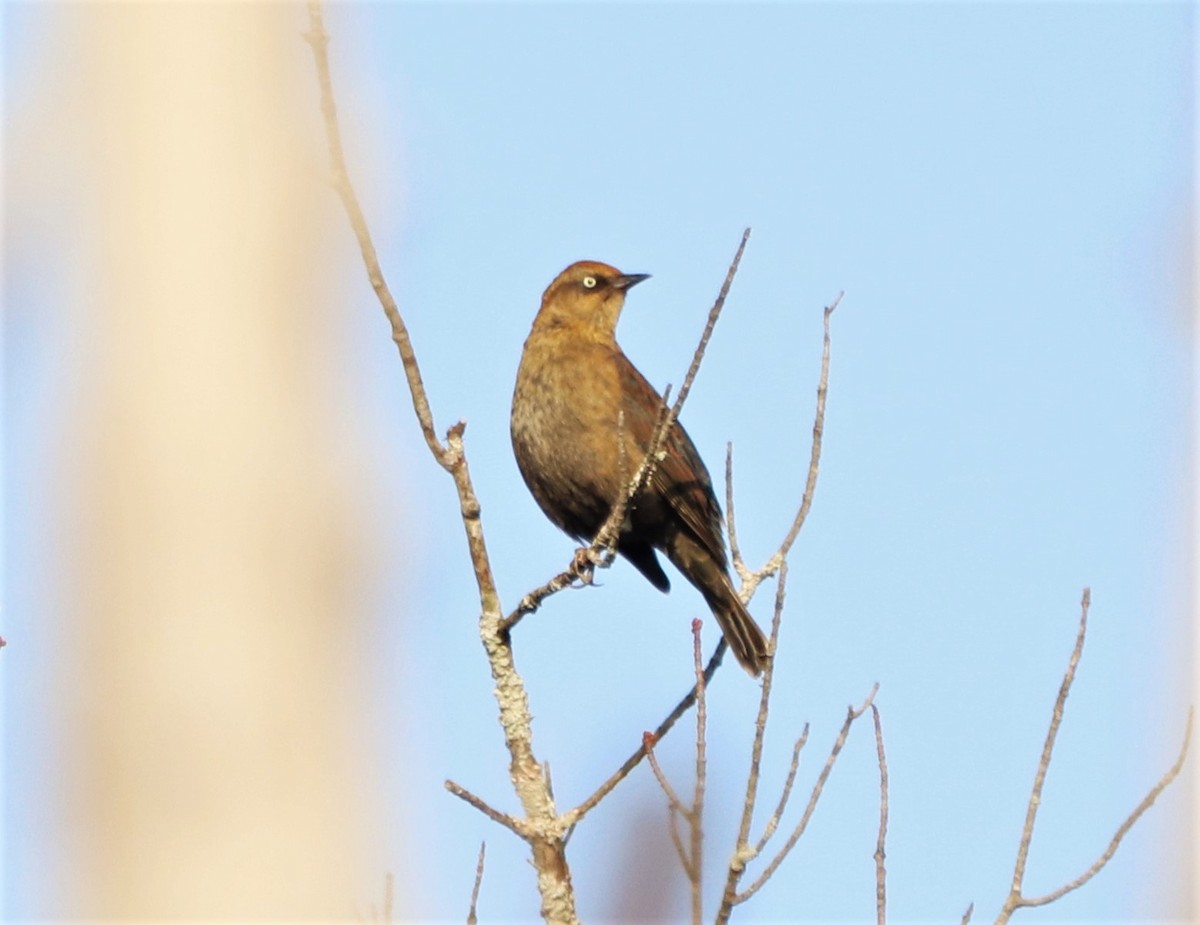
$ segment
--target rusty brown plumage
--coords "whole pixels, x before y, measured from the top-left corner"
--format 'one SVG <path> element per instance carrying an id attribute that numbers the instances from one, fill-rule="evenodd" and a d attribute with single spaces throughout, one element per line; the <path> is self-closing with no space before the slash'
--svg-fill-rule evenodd
<path id="1" fill-rule="evenodd" d="M 570 265 L 547 287 L 521 359 L 512 403 L 511 435 L 518 466 L 534 498 L 551 521 L 577 540 L 591 542 L 644 458 L 657 420 L 662 397 L 624 355 L 615 338 L 615 328 L 629 288 L 646 278 L 643 274 L 627 275 L 604 263 L 585 261 Z M 645 488 L 631 501 L 616 544 L 619 552 L 662 592 L 671 587 L 654 551 L 660 550 L 702 594 L 739 662 L 754 675 L 760 674 L 767 657 L 767 640 L 736 594 L 729 576 L 720 510 L 707 469 L 682 425 L 675 422 L 663 441 L 664 454 Z"/>

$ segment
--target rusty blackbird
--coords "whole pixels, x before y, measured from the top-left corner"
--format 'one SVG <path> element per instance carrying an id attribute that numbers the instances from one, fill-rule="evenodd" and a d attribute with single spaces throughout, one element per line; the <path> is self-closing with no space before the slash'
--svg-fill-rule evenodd
<path id="1" fill-rule="evenodd" d="M 615 340 L 615 328 L 629 288 L 647 278 L 646 274 L 625 274 L 602 262 L 582 261 L 565 268 L 547 288 L 524 347 L 514 391 L 511 415 L 511 436 L 518 467 L 535 500 L 551 521 L 578 541 L 591 542 L 641 464 L 652 439 L 662 397 L 628 359 Z M 659 549 L 702 594 L 738 661 L 754 676 L 762 672 L 767 656 L 767 640 L 734 590 L 728 571 L 720 508 L 707 469 L 683 426 L 676 420 L 662 442 L 664 454 L 645 487 L 631 500 L 617 539 L 617 551 L 662 592 L 671 587 L 654 551 Z"/>

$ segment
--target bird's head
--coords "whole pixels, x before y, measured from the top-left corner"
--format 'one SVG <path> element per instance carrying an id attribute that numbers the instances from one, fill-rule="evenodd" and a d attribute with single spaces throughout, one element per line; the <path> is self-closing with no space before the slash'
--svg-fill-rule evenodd
<path id="1" fill-rule="evenodd" d="M 648 278 L 649 274 L 624 274 L 612 266 L 597 261 L 580 261 L 569 266 L 554 279 L 545 291 L 536 324 L 563 325 L 604 338 L 612 337 L 629 288 Z"/>

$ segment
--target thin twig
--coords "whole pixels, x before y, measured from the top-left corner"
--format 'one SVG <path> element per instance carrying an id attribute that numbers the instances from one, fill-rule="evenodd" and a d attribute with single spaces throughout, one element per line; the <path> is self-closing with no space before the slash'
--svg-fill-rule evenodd
<path id="1" fill-rule="evenodd" d="M 760 582 L 778 570 L 798 536 L 810 510 L 818 477 L 828 385 L 829 364 L 831 350 L 830 319 L 845 294 L 840 292 L 831 304 L 823 310 L 823 343 L 821 369 L 817 392 L 817 399 L 809 466 L 805 487 L 801 502 L 790 528 L 777 550 L 758 571 L 753 572 L 740 568 L 738 573 L 743 582 L 742 594 L 748 598 Z"/>
<path id="2" fill-rule="evenodd" d="M 773 683 L 774 660 L 766 666 L 755 725 L 746 790 L 734 857 L 735 863 L 731 865 L 729 881 L 725 892 L 732 897 L 737 878 L 734 874 L 740 876 L 746 861 L 757 854 L 757 850 L 747 851 L 749 832 L 757 797 L 768 712 Z M 770 639 L 772 651 L 777 641 L 786 594 L 788 568 L 786 560 L 781 567 L 777 583 Z M 801 745 L 798 741 L 793 753 L 794 765 L 798 765 L 798 756 Z M 786 798 L 780 802 L 778 812 L 782 813 Z M 784 788 L 785 795 L 790 789 L 790 781 Z M 807 725 L 801 739 L 807 738 Z M 794 773 L 788 776 L 794 780 Z"/>
<path id="3" fill-rule="evenodd" d="M 792 764 L 777 811 L 768 822 L 767 831 L 754 849 L 748 846 L 749 832 L 756 803 L 771 692 L 773 687 L 774 659 L 770 659 L 765 667 L 756 722 L 741 818 L 733 855 L 726 873 L 726 881 L 716 919 L 718 925 L 727 922 L 737 901 L 737 888 L 747 863 L 756 857 L 777 825 L 794 781 L 802 743 L 807 737 L 807 727 L 794 749 Z M 786 558 L 781 565 L 777 585 L 769 645 L 770 651 L 775 652 L 785 600 L 788 569 Z"/>
<path id="4" fill-rule="evenodd" d="M 621 782 L 646 757 L 646 752 L 644 742 L 626 760 L 623 764 L 588 797 L 573 809 L 564 814 L 562 818 L 570 826 L 575 825 Z M 695 702 L 698 690 L 694 684 L 651 734 L 655 742 L 660 741 Z M 727 644 L 722 637 L 706 665 L 703 673 L 705 684 L 709 684 L 727 649 Z"/>
<path id="5" fill-rule="evenodd" d="M 794 744 L 788 771 L 777 805 L 768 820 L 763 832 L 758 841 L 751 851 L 751 858 L 756 857 L 762 852 L 769 840 L 778 828 L 790 798 L 799 767 L 801 753 L 807 742 L 811 726 L 806 722 L 800 735 Z"/>
<path id="6" fill-rule="evenodd" d="M 731 562 L 736 573 L 740 576 L 746 571 L 737 536 L 733 486 L 733 442 L 727 442 L 725 465 L 725 484 L 726 522 L 730 548 Z"/>
<path id="7" fill-rule="evenodd" d="M 669 833 L 672 843 L 689 884 L 693 883 L 696 877 L 696 873 L 691 864 L 687 849 L 684 845 L 679 829 L 679 820 L 684 814 L 678 805 L 671 805 L 668 810 L 669 828 Z M 651 751 L 648 755 L 648 760 L 655 760 L 651 757 L 653 753 Z"/>
<path id="8" fill-rule="evenodd" d="M 321 97 L 321 105 L 330 155 L 333 186 L 341 200 L 360 248 L 370 282 L 387 316 L 408 383 L 413 405 L 423 436 L 434 457 L 447 469 L 451 465 L 446 449 L 437 438 L 430 407 L 417 360 L 406 325 L 385 280 L 361 205 L 349 178 L 337 116 L 328 57 L 329 35 L 324 31 L 320 0 L 309 0 L 310 31 L 303 36 L 312 49 L 316 64 Z"/>
<path id="9" fill-rule="evenodd" d="M 1037 814 L 1041 801 L 1041 794 L 1051 759 L 1058 730 L 1063 718 L 1064 706 L 1075 676 L 1085 642 L 1088 611 L 1090 606 L 1090 588 L 1084 588 L 1081 601 L 1081 612 L 1077 637 L 1054 706 L 1050 725 L 1036 772 L 1017 855 L 1008 903 L 1019 901 Z"/>
<path id="10" fill-rule="evenodd" d="M 1029 907 L 1045 905 L 1082 886 L 1102 869 L 1114 855 L 1124 837 L 1141 816 L 1156 800 L 1166 787 L 1170 785 L 1179 774 L 1185 761 L 1189 748 L 1193 722 L 1193 710 L 1189 709 L 1183 740 L 1180 750 L 1175 762 L 1153 787 L 1119 827 L 1105 850 L 1087 870 L 1075 879 L 1054 891 L 1041 897 L 1029 898 L 1022 897 L 1020 905 Z"/>
<path id="11" fill-rule="evenodd" d="M 682 813 L 686 813 L 686 807 L 666 776 L 658 761 L 654 748 L 656 740 L 653 734 L 646 731 L 643 735 L 643 742 L 647 760 L 654 776 L 668 801 L 669 807 Z"/>
<path id="12" fill-rule="evenodd" d="M 647 761 L 656 780 L 668 800 L 668 810 L 669 832 L 674 848 L 689 881 L 693 879 L 693 870 L 688 853 L 678 829 L 678 817 L 688 818 L 688 811 L 674 789 L 658 761 L 654 748 L 655 741 L 652 733 L 646 732 L 643 737 Z"/>
<path id="13" fill-rule="evenodd" d="M 446 790 L 476 808 L 489 818 L 522 837 L 526 836 L 527 826 L 521 821 L 492 807 L 477 795 L 451 780 L 445 780 L 444 785 Z"/>
<path id="14" fill-rule="evenodd" d="M 782 863 L 803 834 L 819 800 L 826 782 L 847 739 L 851 726 L 871 705 L 880 687 L 876 683 L 867 698 L 859 708 L 849 707 L 843 725 L 826 762 L 814 786 L 802 817 L 785 844 L 760 875 L 747 889 L 736 896 L 734 903 L 738 905 L 753 896 L 770 878 Z"/>
<path id="15" fill-rule="evenodd" d="M 478 856 L 475 876 L 467 919 L 467 925 L 477 925 L 477 906 L 484 870 L 486 851 L 486 841 L 482 841 Z"/>
<path id="16" fill-rule="evenodd" d="M 879 710 L 873 702 L 871 708 L 874 726 L 880 779 L 880 820 L 876 848 L 874 855 L 876 879 L 877 925 L 886 925 L 886 870 L 885 863 L 886 855 L 885 848 L 888 820 L 888 772 Z"/>
<path id="17" fill-rule="evenodd" d="M 703 850 L 703 819 L 707 766 L 707 743 L 706 736 L 707 714 L 706 684 L 704 675 L 701 642 L 702 621 L 696 618 L 692 621 L 693 643 L 693 659 L 696 682 L 697 699 L 696 710 L 696 748 L 695 783 L 692 806 L 688 817 L 691 835 L 691 861 L 692 875 L 690 879 L 693 925 L 700 925 L 702 918 L 701 878 Z"/>
<path id="18" fill-rule="evenodd" d="M 1021 892 L 1043 786 L 1051 760 L 1058 730 L 1063 718 L 1065 704 L 1080 661 L 1086 635 L 1088 613 L 1090 605 L 1090 588 L 1085 588 L 1082 595 L 1080 620 L 1075 643 L 1055 702 L 1050 725 L 1036 772 L 1017 855 L 1011 889 L 997 918 L 998 925 L 1008 922 L 1015 909 L 1049 904 L 1085 884 L 1107 865 L 1116 852 L 1122 840 L 1137 821 L 1180 773 L 1190 745 L 1194 711 L 1189 710 L 1183 741 L 1176 760 L 1122 823 L 1101 855 L 1079 876 L 1055 890 L 1042 896 L 1029 898 Z"/>

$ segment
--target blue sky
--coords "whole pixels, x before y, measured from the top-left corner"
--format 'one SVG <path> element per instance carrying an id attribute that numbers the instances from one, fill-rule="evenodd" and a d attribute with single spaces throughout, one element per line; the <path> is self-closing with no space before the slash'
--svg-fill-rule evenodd
<path id="1" fill-rule="evenodd" d="M 508 402 L 522 343 L 546 283 L 569 262 L 587 257 L 654 276 L 631 293 L 618 334 L 629 357 L 659 386 L 680 381 L 743 227 L 753 227 L 747 254 L 682 420 L 718 478 L 726 441 L 734 442 L 740 544 L 757 564 L 785 532 L 804 484 L 820 352 L 821 310 L 839 291 L 821 478 L 812 513 L 793 554 L 764 786 L 779 786 L 795 734 L 813 724 L 799 785 L 807 793 L 849 705 L 877 683 L 891 771 L 890 910 L 894 921 L 956 921 L 970 901 L 989 920 L 1004 897 L 1038 753 L 1075 633 L 1081 588 L 1093 587 L 1090 634 L 1048 782 L 1026 883 L 1045 893 L 1089 866 L 1126 814 L 1175 757 L 1191 695 L 1195 397 L 1194 259 L 1195 7 L 1189 4 L 395 4 L 340 4 L 327 11 L 334 79 L 356 175 L 387 275 L 411 329 L 440 429 L 461 418 L 498 581 L 507 606 L 566 564 L 573 548 L 528 498 L 508 447 Z M 404 736 L 388 757 L 407 789 L 386 810 L 394 825 L 379 871 L 420 860 L 426 875 L 401 909 L 415 919 L 461 920 L 480 839 L 490 843 L 480 911 L 483 921 L 531 919 L 538 905 L 522 845 L 441 790 L 448 776 L 505 808 L 513 806 L 486 665 L 475 634 L 477 603 L 450 482 L 428 456 L 409 409 L 398 362 L 364 275 L 346 270 L 346 371 L 362 401 L 345 412 L 376 437 L 384 468 L 398 473 L 398 510 L 381 510 L 408 564 L 378 587 L 379 674 Z M 520 628 L 516 651 L 530 687 L 538 755 L 551 763 L 561 805 L 577 803 L 624 757 L 687 685 L 690 619 L 704 608 L 683 581 L 665 598 L 620 563 L 592 590 L 562 594 Z M 742 921 L 871 919 L 877 782 L 872 739 L 866 725 L 855 729 L 806 837 Z M 583 917 L 614 916 L 621 890 L 665 890 L 678 916 L 687 908 L 684 884 L 643 884 L 641 869 L 670 850 L 661 795 L 644 768 L 580 827 L 569 848 Z M 1186 835 L 1192 806 L 1177 787 L 1149 812 L 1102 875 L 1041 918 L 1142 920 L 1183 914 L 1168 888 L 1184 872 L 1171 841 Z M 729 850 L 757 686 L 728 667 L 712 686 L 709 890 Z M 687 781 L 690 751 L 682 728 L 663 749 L 677 782 Z M 37 469 L 10 454 L 9 493 Z M 36 12 L 26 8 L 16 20 L 36 49 Z M 773 588 L 766 585 L 750 608 L 766 624 Z M 23 565 L 9 534 L 6 583 Z M 7 684 L 9 710 L 32 695 Z M 30 425 L 10 383 L 10 414 Z M 37 54 L 22 47 L 20 67 L 38 71 Z M 27 834 L 7 832 L 8 851 L 18 851 Z M 10 60 L 5 94 L 21 92 Z M 49 388 L 66 372 L 38 369 Z M 6 423 L 8 450 L 24 438 Z"/>

